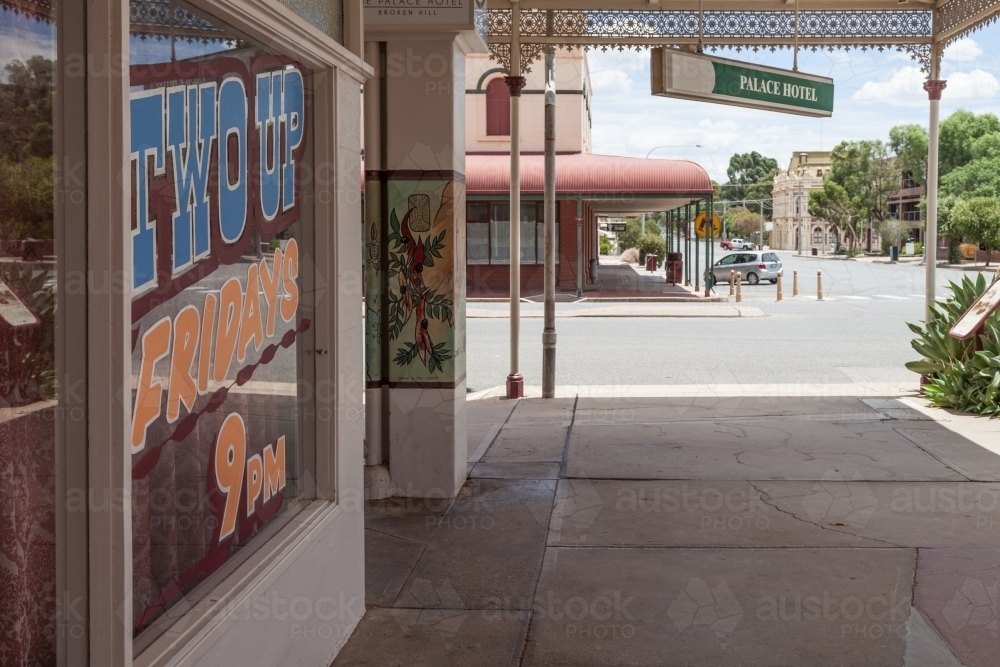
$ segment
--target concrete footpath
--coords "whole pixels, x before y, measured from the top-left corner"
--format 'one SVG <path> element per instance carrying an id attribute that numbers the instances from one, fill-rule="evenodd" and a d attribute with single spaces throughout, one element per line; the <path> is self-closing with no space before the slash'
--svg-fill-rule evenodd
<path id="1" fill-rule="evenodd" d="M 661 303 L 645 304 L 623 303 L 608 305 L 583 306 L 579 302 L 570 307 L 560 303 L 556 308 L 556 318 L 591 317 L 665 317 L 675 318 L 696 317 L 701 318 L 764 317 L 765 313 L 759 308 L 739 305 L 713 304 L 673 304 Z M 469 305 L 466 309 L 466 318 L 509 318 L 509 309 L 474 307 Z M 521 318 L 542 318 L 545 312 L 541 307 L 521 308 L 520 314 Z"/>
<path id="2" fill-rule="evenodd" d="M 758 666 L 986 667 L 997 665 L 1000 575 L 1000 422 L 934 410 L 901 385 L 696 386 L 646 390 L 639 386 L 560 388 L 560 398 L 508 401 L 482 391 L 468 401 L 468 481 L 457 500 L 395 499 L 366 503 L 366 614 L 334 664 L 340 666 L 696 665 L 717 667 Z"/>

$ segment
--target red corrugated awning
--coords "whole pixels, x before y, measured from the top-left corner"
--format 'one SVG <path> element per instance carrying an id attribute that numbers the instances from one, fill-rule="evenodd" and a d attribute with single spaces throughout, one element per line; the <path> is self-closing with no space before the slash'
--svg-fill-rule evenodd
<path id="1" fill-rule="evenodd" d="M 556 194 L 639 194 L 646 195 L 699 194 L 712 194 L 713 188 L 707 172 L 694 162 L 680 160 L 650 159 L 581 153 L 556 155 Z M 466 158 L 466 189 L 468 194 L 496 194 L 509 192 L 510 156 L 506 155 L 468 154 Z M 521 155 L 521 192 L 527 194 L 544 192 L 544 155 Z"/>

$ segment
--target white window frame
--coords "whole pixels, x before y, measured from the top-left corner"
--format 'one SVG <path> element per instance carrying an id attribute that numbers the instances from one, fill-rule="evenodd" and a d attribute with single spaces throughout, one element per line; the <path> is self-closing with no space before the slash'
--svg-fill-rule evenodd
<path id="1" fill-rule="evenodd" d="M 302 62 L 314 72 L 313 117 L 314 164 L 334 164 L 332 182 L 321 185 L 332 196 L 315 198 L 315 282 L 328 287 L 317 292 L 313 325 L 316 348 L 330 352 L 314 356 L 316 388 L 325 387 L 330 418 L 316 420 L 315 500 L 140 655 L 133 656 L 132 637 L 131 470 L 128 438 L 131 416 L 127 379 L 131 377 L 131 278 L 130 215 L 129 142 L 129 8 L 127 0 L 90 0 L 86 5 L 87 99 L 87 270 L 90 275 L 118 277 L 115 288 L 87 294 L 87 393 L 89 397 L 87 435 L 87 487 L 95 497 L 125 498 L 122 504 L 87 511 L 88 663 L 110 667 L 192 663 L 236 621 L 224 609 L 253 599 L 286 570 L 313 538 L 348 513 L 361 515 L 360 503 L 342 503 L 337 490 L 362 488 L 363 415 L 360 350 L 363 345 L 360 309 L 361 238 L 356 232 L 360 222 L 360 84 L 374 72 L 360 58 L 277 2 L 262 0 L 187 0 L 192 5 L 242 33 Z M 360 14 L 353 0 L 345 0 L 345 17 Z M 361 557 L 363 544 L 345 546 L 346 552 Z M 62 655 L 60 664 L 81 664 Z M 357 41 L 359 32 L 351 28 L 349 37 Z M 363 537 L 358 519 L 358 541 Z"/>

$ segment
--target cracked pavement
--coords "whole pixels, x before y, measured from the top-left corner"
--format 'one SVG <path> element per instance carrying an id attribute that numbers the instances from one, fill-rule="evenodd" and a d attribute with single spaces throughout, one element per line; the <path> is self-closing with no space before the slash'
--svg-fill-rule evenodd
<path id="1" fill-rule="evenodd" d="M 994 665 L 1000 610 L 1000 424 L 930 410 L 917 398 L 794 397 L 602 398 L 580 394 L 570 399 L 470 400 L 470 480 L 454 505 L 371 503 L 367 506 L 369 611 L 335 665 L 616 665 L 809 666 L 856 665 L 918 667 Z M 447 592 L 449 616 L 440 616 L 442 592 Z"/>

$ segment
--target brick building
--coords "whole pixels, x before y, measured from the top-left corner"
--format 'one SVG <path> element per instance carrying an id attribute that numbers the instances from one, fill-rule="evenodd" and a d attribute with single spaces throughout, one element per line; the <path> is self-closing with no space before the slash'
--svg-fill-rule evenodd
<path id="1" fill-rule="evenodd" d="M 583 287 L 590 283 L 591 262 L 599 259 L 597 217 L 659 212 L 673 209 L 713 192 L 709 176 L 700 166 L 690 161 L 632 158 L 591 153 L 591 88 L 586 53 L 560 50 L 556 57 L 556 105 L 557 291 L 576 291 L 578 264 L 583 263 Z M 509 228 L 510 155 L 509 92 L 503 80 L 505 72 L 486 55 L 469 54 L 466 64 L 466 102 L 467 288 L 469 296 L 507 296 L 509 292 Z M 544 94 L 544 68 L 538 63 L 528 75 L 521 103 L 521 287 L 523 296 L 540 294 L 543 288 Z"/>

